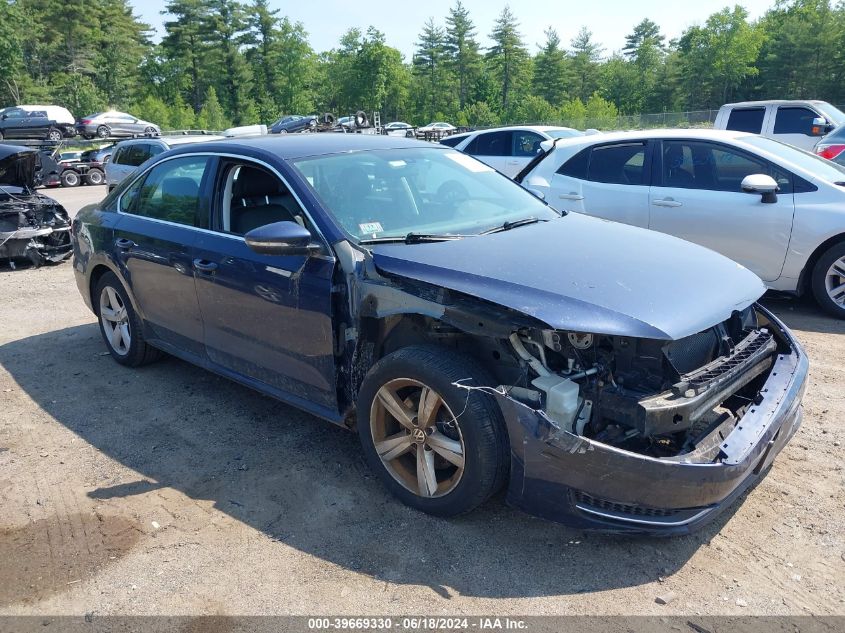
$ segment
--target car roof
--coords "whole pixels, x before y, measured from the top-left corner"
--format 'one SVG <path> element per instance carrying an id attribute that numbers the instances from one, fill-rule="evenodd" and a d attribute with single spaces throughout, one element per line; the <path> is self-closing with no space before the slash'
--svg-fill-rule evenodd
<path id="1" fill-rule="evenodd" d="M 820 100 L 761 100 L 759 101 L 748 101 L 725 104 L 721 108 L 750 107 L 761 107 L 769 105 L 788 105 L 799 106 L 809 104 L 815 104 L 820 105 L 827 104 L 827 102 Z"/>
<path id="2" fill-rule="evenodd" d="M 657 129 L 622 131 L 604 133 L 599 135 L 589 135 L 560 139 L 556 143 L 557 147 L 580 145 L 592 145 L 618 141 L 660 138 L 670 139 L 674 138 L 712 140 L 733 140 L 756 136 L 750 133 L 726 130 L 702 129 L 698 128 L 688 129 L 672 128 L 674 129 Z"/>
<path id="3" fill-rule="evenodd" d="M 228 138 L 216 141 L 211 137 L 205 137 L 211 151 L 223 151 L 237 149 L 256 149 L 265 151 L 286 160 L 329 154 L 359 151 L 416 148 L 425 147 L 430 148 L 447 149 L 438 144 L 403 137 L 369 134 L 347 134 L 327 132 L 289 135 L 265 135 Z"/>

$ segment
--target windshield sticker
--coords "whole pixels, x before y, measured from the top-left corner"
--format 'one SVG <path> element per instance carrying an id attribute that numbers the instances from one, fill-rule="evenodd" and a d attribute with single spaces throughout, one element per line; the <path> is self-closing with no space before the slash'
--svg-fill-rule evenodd
<path id="1" fill-rule="evenodd" d="M 473 172 L 479 173 L 486 172 L 492 172 L 496 170 L 479 161 L 459 152 L 449 152 L 445 155 L 455 162 L 468 169 Z"/>
<path id="2" fill-rule="evenodd" d="M 371 222 L 359 224 L 359 229 L 362 234 L 374 234 L 383 232 L 383 226 L 378 222 Z"/>

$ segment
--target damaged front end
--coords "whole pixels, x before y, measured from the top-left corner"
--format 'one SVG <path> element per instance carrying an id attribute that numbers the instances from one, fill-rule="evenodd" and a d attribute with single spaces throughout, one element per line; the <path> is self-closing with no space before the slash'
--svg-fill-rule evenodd
<path id="1" fill-rule="evenodd" d="M 800 403 L 807 374 L 807 359 L 799 345 L 775 317 L 756 304 L 707 330 L 675 341 L 642 339 L 550 330 L 520 330 L 509 338 L 515 353 L 530 371 L 529 385 L 505 387 L 497 396 L 506 419 L 512 446 L 512 470 L 508 501 L 531 513 L 577 526 L 614 531 L 661 533 L 687 532 L 709 520 L 756 480 L 797 429 L 801 419 Z"/>
<path id="2" fill-rule="evenodd" d="M 37 151 L 21 147 L 5 146 L 0 148 L 0 261 L 7 261 L 13 269 L 17 261 L 27 260 L 35 267 L 48 263 L 57 263 L 69 257 L 72 250 L 70 237 L 71 223 L 67 211 L 55 200 L 35 192 L 37 165 Z"/>

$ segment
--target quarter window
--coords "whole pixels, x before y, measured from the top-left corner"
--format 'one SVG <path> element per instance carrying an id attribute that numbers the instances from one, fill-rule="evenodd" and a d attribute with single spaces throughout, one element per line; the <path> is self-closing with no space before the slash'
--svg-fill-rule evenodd
<path id="1" fill-rule="evenodd" d="M 774 131 L 775 134 L 800 134 L 812 136 L 812 120 L 820 116 L 813 111 L 802 107 L 779 107 L 776 115 Z"/>
<path id="2" fill-rule="evenodd" d="M 192 226 L 199 226 L 199 213 L 203 208 L 207 208 L 205 197 L 201 194 L 203 182 L 210 158 L 206 157 L 193 157 L 189 156 L 163 162 L 154 167 L 143 179 L 143 183 L 134 191 L 138 185 L 134 184 L 124 193 L 121 202 L 121 210 L 137 215 Z"/>
<path id="3" fill-rule="evenodd" d="M 611 184 L 640 185 L 645 184 L 645 165 L 646 143 L 627 143 L 614 145 L 601 146 L 593 148 L 590 158 L 588 170 L 588 180 Z"/>
<path id="4" fill-rule="evenodd" d="M 765 108 L 736 108 L 731 111 L 726 128 L 728 130 L 760 134 L 762 129 L 765 113 Z"/>

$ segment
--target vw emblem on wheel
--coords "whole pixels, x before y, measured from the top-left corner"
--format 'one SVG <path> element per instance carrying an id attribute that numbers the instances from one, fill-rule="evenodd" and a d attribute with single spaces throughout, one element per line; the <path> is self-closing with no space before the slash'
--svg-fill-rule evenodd
<path id="1" fill-rule="evenodd" d="M 415 442 L 420 443 L 424 442 L 426 438 L 426 434 L 424 430 L 418 427 L 412 431 L 412 437 Z"/>

